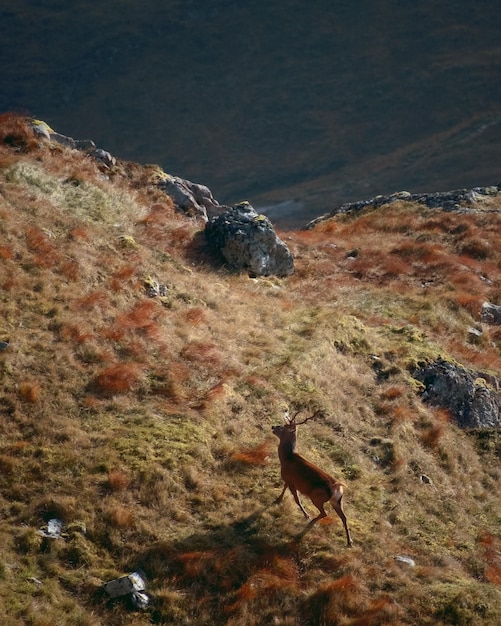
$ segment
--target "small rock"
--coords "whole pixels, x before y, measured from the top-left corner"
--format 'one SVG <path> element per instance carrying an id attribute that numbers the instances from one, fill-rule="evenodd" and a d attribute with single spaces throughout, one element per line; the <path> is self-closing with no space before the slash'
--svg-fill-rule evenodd
<path id="1" fill-rule="evenodd" d="M 132 602 L 138 609 L 145 609 L 149 606 L 150 599 L 146 591 L 146 579 L 144 575 L 140 570 L 105 583 L 103 587 L 111 598 L 121 597 L 130 594 Z"/>
<path id="2" fill-rule="evenodd" d="M 475 327 L 468 327 L 467 332 L 470 336 L 478 338 L 481 337 L 483 333 L 482 330 L 474 328 Z"/>
<path id="3" fill-rule="evenodd" d="M 494 325 L 501 325 L 501 306 L 495 305 L 488 302 L 484 302 L 482 306 L 481 319 L 482 322 L 487 324 Z"/>
<path id="4" fill-rule="evenodd" d="M 410 567 L 414 567 L 415 565 L 415 561 L 411 558 L 407 556 L 399 555 L 394 557 L 395 561 L 409 566 Z"/>
<path id="5" fill-rule="evenodd" d="M 60 538 L 63 526 L 64 525 L 62 521 L 56 518 L 54 518 L 49 520 L 47 524 L 47 529 L 43 528 L 38 531 L 38 534 L 42 536 L 47 538 L 56 539 Z"/>
<path id="6" fill-rule="evenodd" d="M 99 148 L 96 148 L 90 152 L 90 156 L 97 160 L 107 167 L 107 168 L 111 168 L 112 166 L 116 165 L 116 158 L 112 156 L 109 152 Z"/>

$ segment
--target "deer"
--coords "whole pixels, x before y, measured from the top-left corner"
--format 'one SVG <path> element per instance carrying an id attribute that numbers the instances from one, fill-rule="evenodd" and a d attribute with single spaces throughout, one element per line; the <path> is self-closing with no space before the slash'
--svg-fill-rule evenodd
<path id="1" fill-rule="evenodd" d="M 278 453 L 281 469 L 281 476 L 284 482 L 283 490 L 273 504 L 280 504 L 287 489 L 291 492 L 297 504 L 307 520 L 309 516 L 299 498 L 298 492 L 308 497 L 320 513 L 310 521 L 300 537 L 304 535 L 315 523 L 327 516 L 324 506 L 329 501 L 344 525 L 347 541 L 347 548 L 353 545 L 342 503 L 344 484 L 333 477 L 309 461 L 297 452 L 297 427 L 316 417 L 321 411 L 317 411 L 316 413 L 300 422 L 296 422 L 297 412 L 291 419 L 286 415 L 286 425 L 272 426 L 272 432 L 279 438 Z"/>

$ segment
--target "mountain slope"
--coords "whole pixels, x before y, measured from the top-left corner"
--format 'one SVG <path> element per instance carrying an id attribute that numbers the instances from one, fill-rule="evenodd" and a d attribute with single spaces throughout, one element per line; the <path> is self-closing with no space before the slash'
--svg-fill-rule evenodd
<path id="1" fill-rule="evenodd" d="M 423 405 L 411 366 L 442 357 L 499 377 L 501 370 L 499 329 L 479 323 L 481 302 L 500 303 L 499 198 L 465 212 L 445 213 L 405 201 L 327 220 L 313 230 L 286 233 L 283 238 L 296 256 L 296 273 L 288 279 L 253 279 L 232 273 L 212 259 L 205 248 L 201 224 L 176 212 L 170 199 L 155 186 L 155 168 L 120 161 L 108 169 L 79 151 L 36 140 L 24 119 L 6 115 L 0 120 L 0 254 L 1 340 L 9 344 L 0 354 L 1 389 L 0 532 L 4 548 L 0 561 L 0 615 L 4 624 L 233 624 L 496 624 L 501 609 L 500 470 L 500 445 L 498 432 L 468 433 L 456 427 L 447 412 Z M 296 540 L 305 522 L 288 495 L 280 507 L 271 505 L 282 488 L 271 425 L 280 422 L 287 407 L 308 413 L 320 408 L 326 417 L 308 422 L 299 431 L 299 449 L 304 455 L 346 483 L 345 509 L 356 545 L 347 551 L 337 516 Z M 146 573 L 152 605 L 142 613 L 124 600 L 110 601 L 101 584 L 139 568 Z M 51 539 L 38 533 L 53 517 L 64 522 L 62 538 Z M 473 340 L 469 327 L 483 331 Z"/>

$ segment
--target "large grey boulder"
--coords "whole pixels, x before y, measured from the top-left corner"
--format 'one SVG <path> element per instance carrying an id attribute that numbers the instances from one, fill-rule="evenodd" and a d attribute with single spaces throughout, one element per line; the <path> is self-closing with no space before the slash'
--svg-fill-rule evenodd
<path id="1" fill-rule="evenodd" d="M 294 270 L 294 262 L 293 257 L 286 245 L 276 234 L 270 221 L 263 215 L 258 214 L 248 202 L 242 202 L 231 208 L 221 215 L 210 220 L 205 226 L 205 235 L 209 245 L 213 251 L 222 256 L 232 268 L 239 270 L 246 270 L 252 276 L 265 276 L 269 275 L 284 276 L 292 274 Z"/>
<path id="2" fill-rule="evenodd" d="M 422 399 L 432 406 L 448 409 L 457 425 L 466 429 L 500 428 L 501 424 L 501 400 L 497 390 L 500 384 L 497 379 L 468 370 L 461 366 L 441 359 L 414 370 L 413 377 L 423 383 Z"/>

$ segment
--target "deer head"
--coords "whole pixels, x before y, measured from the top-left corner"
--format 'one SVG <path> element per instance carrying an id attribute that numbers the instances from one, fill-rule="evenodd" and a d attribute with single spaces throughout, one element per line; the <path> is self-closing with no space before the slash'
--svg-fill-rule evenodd
<path id="1" fill-rule="evenodd" d="M 312 415 L 299 422 L 295 421 L 301 410 L 298 411 L 290 418 L 288 410 L 284 414 L 285 424 L 283 425 L 277 425 L 272 427 L 272 432 L 280 439 L 280 443 L 295 450 L 297 435 L 297 427 L 318 416 L 323 411 L 318 410 Z"/>

